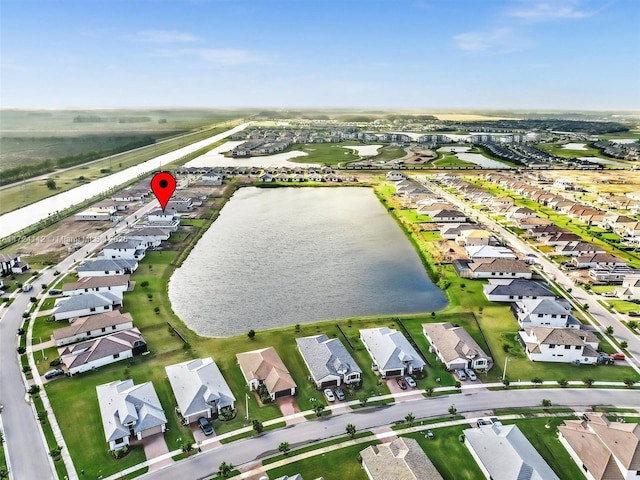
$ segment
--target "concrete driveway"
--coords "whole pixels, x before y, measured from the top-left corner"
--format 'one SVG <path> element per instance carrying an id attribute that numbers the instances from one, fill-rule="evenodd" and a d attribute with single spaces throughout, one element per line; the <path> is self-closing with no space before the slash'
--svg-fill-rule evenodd
<path id="1" fill-rule="evenodd" d="M 284 417 L 300 412 L 300 410 L 293 396 L 287 396 L 285 397 L 276 398 L 275 402 L 279 407 L 281 412 Z M 298 417 L 285 420 L 287 425 L 291 425 L 305 420 L 304 417 Z"/>
<path id="2" fill-rule="evenodd" d="M 130 442 L 134 445 L 143 445 L 144 450 L 147 461 L 165 454 L 170 453 L 164 437 L 164 433 L 159 433 L 138 441 Z M 167 459 L 149 466 L 149 471 L 155 471 L 175 462 L 171 459 Z"/>

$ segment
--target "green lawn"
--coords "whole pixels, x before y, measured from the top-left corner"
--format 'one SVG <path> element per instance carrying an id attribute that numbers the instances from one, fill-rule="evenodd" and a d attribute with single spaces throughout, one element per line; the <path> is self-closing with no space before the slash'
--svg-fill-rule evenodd
<path id="1" fill-rule="evenodd" d="M 439 230 L 435 230 L 431 231 L 425 231 L 421 233 L 422 238 L 426 241 L 442 241 L 444 240 Z"/>
<path id="2" fill-rule="evenodd" d="M 433 222 L 430 216 L 420 214 L 414 209 L 401 209 L 397 211 L 399 216 L 404 217 L 408 221 L 412 223 L 420 223 Z"/>
<path id="3" fill-rule="evenodd" d="M 460 442 L 459 437 L 463 430 L 470 427 L 467 425 L 459 425 L 461 426 L 446 427 L 433 429 L 434 439 L 425 439 L 424 433 L 415 433 L 402 435 L 415 439 L 419 444 L 445 480 L 475 480 L 484 478 L 481 471 L 473 458 L 464 443 Z"/>
<path id="4" fill-rule="evenodd" d="M 617 311 L 621 313 L 627 313 L 633 311 L 640 311 L 640 304 L 628 301 L 620 300 L 613 300 L 607 299 L 606 301 Z"/>
<path id="5" fill-rule="evenodd" d="M 398 159 L 403 157 L 407 154 L 404 148 L 393 147 L 389 146 L 385 146 L 379 149 L 379 154 L 372 160 L 377 161 L 389 161 Z"/>
<path id="6" fill-rule="evenodd" d="M 46 321 L 52 316 L 48 315 L 41 315 L 35 318 L 35 324 L 33 325 L 32 334 L 33 343 L 45 342 L 51 339 L 51 336 L 54 330 L 64 327 L 69 326 L 69 322 L 67 320 L 59 321 Z"/>
<path id="7" fill-rule="evenodd" d="M 371 445 L 378 444 L 377 440 L 353 446 L 346 447 L 323 454 L 321 454 L 288 464 L 284 466 L 268 470 L 269 478 L 277 478 L 287 475 L 291 476 L 295 474 L 299 474 L 305 479 L 315 479 L 321 477 L 327 480 L 367 480 L 368 476 L 363 469 L 358 459 L 359 452 Z"/>
<path id="8" fill-rule="evenodd" d="M 294 144 L 287 148 L 285 152 L 297 150 L 307 153 L 308 155 L 291 159 L 289 160 L 293 162 L 304 163 L 314 163 L 326 165 L 335 165 L 346 162 L 351 162 L 361 158 L 350 149 L 344 148 L 344 146 L 363 146 L 364 144 L 357 142 L 347 142 L 345 143 L 324 143 L 302 144 Z"/>

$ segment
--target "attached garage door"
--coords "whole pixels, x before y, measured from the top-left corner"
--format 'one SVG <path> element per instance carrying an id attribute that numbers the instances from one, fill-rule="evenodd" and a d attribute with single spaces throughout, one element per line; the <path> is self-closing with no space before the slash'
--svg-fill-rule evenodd
<path id="1" fill-rule="evenodd" d="M 162 433 L 162 426 L 158 426 L 143 431 L 142 434 L 142 438 L 146 438 L 150 436 L 155 434 Z"/>
<path id="2" fill-rule="evenodd" d="M 292 391 L 288 390 L 284 390 L 282 391 L 275 392 L 275 398 L 279 398 L 290 395 Z"/>
<path id="3" fill-rule="evenodd" d="M 402 369 L 398 369 L 396 370 L 390 370 L 386 371 L 386 377 L 398 376 L 402 375 Z"/>
<path id="4" fill-rule="evenodd" d="M 324 388 L 329 387 L 333 387 L 338 385 L 338 381 L 337 379 L 335 380 L 323 382 L 321 383 L 321 387 Z"/>

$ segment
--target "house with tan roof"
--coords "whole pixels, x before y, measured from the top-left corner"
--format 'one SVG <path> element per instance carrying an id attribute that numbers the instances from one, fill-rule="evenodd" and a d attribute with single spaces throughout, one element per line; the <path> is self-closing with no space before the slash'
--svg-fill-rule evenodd
<path id="1" fill-rule="evenodd" d="M 363 468 L 370 480 L 413 480 L 422 479 L 439 480 L 443 478 L 417 442 L 411 438 L 401 437 L 389 443 L 370 446 L 360 452 Z"/>
<path id="2" fill-rule="evenodd" d="M 88 293 L 95 293 L 110 292 L 122 298 L 124 292 L 131 288 L 130 275 L 107 275 L 105 276 L 96 276 L 80 278 L 78 282 L 69 283 L 65 283 L 62 288 L 62 292 L 64 296 L 71 296 L 80 295 Z"/>
<path id="3" fill-rule="evenodd" d="M 295 395 L 297 386 L 290 373 L 273 347 L 267 347 L 267 348 L 236 354 L 237 360 L 244 377 L 250 390 L 257 390 L 263 384 L 272 400 L 281 397 L 291 395 Z"/>
<path id="4" fill-rule="evenodd" d="M 54 330 L 52 337 L 57 347 L 61 347 L 79 341 L 84 341 L 90 339 L 133 328 L 133 320 L 130 313 L 122 313 L 114 311 L 94 315 L 70 320 L 70 326 Z"/>
<path id="5" fill-rule="evenodd" d="M 448 370 L 464 369 L 469 368 L 486 371 L 492 367 L 493 363 L 493 359 L 487 354 L 482 349 L 465 329 L 447 322 L 448 323 L 431 323 L 422 325 L 423 332 L 430 344 L 430 350 L 436 353 L 438 357 L 445 365 Z"/>
<path id="6" fill-rule="evenodd" d="M 518 260 L 499 258 L 493 258 L 491 259 L 482 259 L 468 263 L 468 268 L 470 272 L 469 276 L 472 278 L 497 278 L 495 279 L 519 278 L 532 279 L 532 272 L 524 261 Z"/>
<path id="7" fill-rule="evenodd" d="M 455 238 L 457 244 L 463 246 L 470 246 L 489 245 L 492 238 L 493 238 L 490 232 L 482 229 L 474 229 L 470 230 L 462 230 L 459 235 Z"/>
<path id="8" fill-rule="evenodd" d="M 587 268 L 610 267 L 622 267 L 627 266 L 627 262 L 623 259 L 619 257 L 606 253 L 598 253 L 596 254 L 588 254 L 572 258 L 571 263 L 578 268 Z"/>
<path id="9" fill-rule="evenodd" d="M 599 341 L 593 333 L 584 330 L 569 328 L 539 327 L 529 327 L 518 332 L 520 342 L 523 346 L 528 357 L 532 361 L 590 364 L 596 364 L 598 356 L 597 350 Z"/>
<path id="10" fill-rule="evenodd" d="M 640 477 L 640 425 L 636 423 L 627 423 L 611 422 L 601 413 L 587 413 L 582 420 L 565 420 L 564 425 L 558 426 L 558 438 L 567 451 L 589 480 L 635 480 Z"/>

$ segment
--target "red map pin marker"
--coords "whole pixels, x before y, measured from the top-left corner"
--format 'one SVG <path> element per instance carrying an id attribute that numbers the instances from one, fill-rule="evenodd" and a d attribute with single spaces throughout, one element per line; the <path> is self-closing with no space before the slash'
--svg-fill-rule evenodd
<path id="1" fill-rule="evenodd" d="M 168 202 L 176 189 L 176 180 L 169 172 L 160 172 L 155 174 L 151 181 L 151 188 L 154 194 L 160 203 L 162 210 L 164 211 Z"/>

